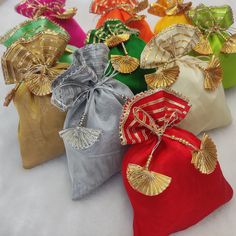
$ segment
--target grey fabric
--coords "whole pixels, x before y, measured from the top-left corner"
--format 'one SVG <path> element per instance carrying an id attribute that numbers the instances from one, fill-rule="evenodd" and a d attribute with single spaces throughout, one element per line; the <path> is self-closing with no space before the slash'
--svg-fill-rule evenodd
<path id="1" fill-rule="evenodd" d="M 83 149 L 75 147 L 71 144 L 75 141 L 73 137 L 77 136 L 85 137 L 80 134 L 78 130 L 71 137 L 70 142 L 64 138 L 69 170 L 72 182 L 72 199 L 79 199 L 88 194 L 115 174 L 120 171 L 122 158 L 126 147 L 120 145 L 119 130 L 119 121 L 123 105 L 125 102 L 125 98 L 134 96 L 129 88 L 125 85 L 116 80 L 111 76 L 104 76 L 107 65 L 109 62 L 108 58 L 109 50 L 104 44 L 92 44 L 77 50 L 74 55 L 74 61 L 70 68 L 53 82 L 52 89 L 52 102 L 62 110 L 68 111 L 64 126 L 65 132 L 69 129 L 74 130 L 78 127 L 83 113 L 86 112 L 86 118 L 83 127 L 102 131 L 97 141 L 92 144 L 89 148 Z M 78 146 L 81 146 L 80 142 L 77 142 Z"/>

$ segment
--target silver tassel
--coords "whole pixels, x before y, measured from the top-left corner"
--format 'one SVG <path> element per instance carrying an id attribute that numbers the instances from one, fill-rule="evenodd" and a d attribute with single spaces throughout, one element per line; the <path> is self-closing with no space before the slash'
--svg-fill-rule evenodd
<path id="1" fill-rule="evenodd" d="M 77 126 L 79 127 L 65 129 L 59 132 L 60 135 L 66 143 L 68 143 L 74 148 L 81 150 L 86 149 L 90 147 L 96 143 L 99 139 L 100 135 L 101 135 L 102 131 L 97 129 L 88 128 Z"/>

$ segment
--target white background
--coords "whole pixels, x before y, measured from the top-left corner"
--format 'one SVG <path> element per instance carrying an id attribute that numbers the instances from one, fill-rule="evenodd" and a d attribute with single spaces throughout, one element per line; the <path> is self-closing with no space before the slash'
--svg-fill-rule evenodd
<path id="1" fill-rule="evenodd" d="M 25 170 L 21 167 L 21 163 L 17 138 L 17 132 L 18 116 L 12 103 L 7 109 L 1 106 L 6 93 L 9 91 L 9 87 L 4 85 L 2 73 L 0 73 L 0 182 L 0 236 L 132 236 L 132 210 L 125 192 L 120 175 L 116 176 L 93 194 L 83 200 L 75 202 L 71 201 L 70 182 L 65 157 L 52 161 L 31 170 Z M 236 126 L 235 122 L 236 118 L 236 88 L 226 91 L 227 100 L 232 112 L 234 119 L 232 125 L 226 128 L 213 131 L 209 133 L 214 139 L 218 147 L 219 160 L 225 176 L 229 181 L 235 190 L 236 188 Z M 195 226 L 174 235 L 178 236 L 236 236 L 236 203 L 234 199 L 229 203 L 215 212 Z M 12 27 L 26 19 L 14 12 L 14 5 L 20 1 L 12 0 L 0 0 L 0 34 L 2 34 Z M 78 14 L 76 18 L 86 31 L 94 27 L 98 17 L 88 13 L 89 0 L 69 0 L 67 6 L 74 6 L 78 8 Z M 204 3 L 214 5 L 228 3 L 236 10 L 236 4 L 235 0 L 211 0 Z M 148 20 L 153 27 L 158 18 L 148 15 Z M 0 47 L 0 55 L 5 51 L 4 47 Z M 194 1 L 192 4 L 197 5 L 200 1 Z"/>

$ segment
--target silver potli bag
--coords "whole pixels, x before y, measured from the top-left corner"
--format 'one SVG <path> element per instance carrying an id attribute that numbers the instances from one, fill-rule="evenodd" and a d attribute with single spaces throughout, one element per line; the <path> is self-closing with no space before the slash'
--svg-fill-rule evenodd
<path id="1" fill-rule="evenodd" d="M 63 130 L 60 133 L 65 145 L 69 170 L 72 181 L 72 197 L 74 200 L 79 199 L 91 192 L 115 174 L 120 171 L 123 154 L 125 150 L 120 144 L 119 133 L 119 121 L 123 105 L 127 98 L 134 96 L 127 86 L 114 79 L 116 72 L 112 71 L 107 71 L 109 66 L 109 50 L 105 44 L 92 44 L 78 50 L 74 54 L 74 61 L 70 68 L 53 82 L 52 89 L 53 90 L 52 101 L 57 107 L 64 111 L 68 111 Z"/>

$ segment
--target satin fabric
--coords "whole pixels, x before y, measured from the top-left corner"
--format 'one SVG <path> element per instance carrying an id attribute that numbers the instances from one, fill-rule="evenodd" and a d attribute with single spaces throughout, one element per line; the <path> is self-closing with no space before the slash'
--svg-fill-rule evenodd
<path id="1" fill-rule="evenodd" d="M 236 68 L 235 64 L 236 58 L 236 53 L 232 53 L 228 54 L 220 52 L 221 49 L 225 41 L 222 36 L 216 33 L 214 34 L 212 34 L 208 39 L 209 41 L 214 54 L 219 56 L 220 61 L 222 69 L 223 69 L 223 80 L 222 82 L 225 89 L 228 89 L 232 87 L 236 86 Z M 227 33 L 223 33 L 224 36 L 229 36 L 229 34 Z M 195 53 L 198 55 L 200 54 Z"/>
<path id="2" fill-rule="evenodd" d="M 225 179 L 218 163 L 214 172 L 209 175 L 204 175 L 197 171 L 191 163 L 191 152 L 189 148 L 180 143 L 164 137 L 163 138 L 158 148 L 155 152 L 150 167 L 151 170 L 171 177 L 172 181 L 167 189 L 159 195 L 150 197 L 142 194 L 133 189 L 128 182 L 126 173 L 128 164 L 132 163 L 140 165 L 144 165 L 147 158 L 151 152 L 157 141 L 157 136 L 150 135 L 148 141 L 130 146 L 124 157 L 122 168 L 122 173 L 124 184 L 134 211 L 134 221 L 133 225 L 134 231 L 134 236 L 168 236 L 175 232 L 185 229 L 197 223 L 219 207 L 229 201 L 232 197 L 233 193 L 232 189 Z M 167 134 L 176 136 L 187 140 L 198 147 L 200 146 L 200 141 L 192 134 L 184 130 L 174 127 Z"/>
<path id="3" fill-rule="evenodd" d="M 155 26 L 154 31 L 155 34 L 157 34 L 166 28 L 167 28 L 175 24 L 191 24 L 191 23 L 187 17 L 186 18 L 185 14 L 178 14 L 180 15 L 169 16 L 165 16 L 159 19 Z"/>
<path id="4" fill-rule="evenodd" d="M 212 32 L 208 35 L 208 39 L 214 54 L 218 55 L 220 59 L 221 64 L 223 71 L 223 85 L 225 89 L 227 89 L 236 86 L 236 68 L 235 63 L 236 57 L 236 53 L 232 53 L 228 54 L 221 52 L 221 49 L 225 41 L 225 38 L 227 38 L 231 35 L 226 31 L 232 26 L 234 21 L 233 18 L 233 13 L 231 7 L 227 5 L 220 6 L 214 7 L 208 7 L 202 4 L 195 9 L 189 10 L 189 17 L 192 21 L 197 27 L 201 27 L 201 29 L 210 29 L 215 26 L 220 27 L 220 32 Z M 205 33 L 208 34 L 208 32 Z"/>
<path id="5" fill-rule="evenodd" d="M 221 64 L 223 71 L 223 85 L 225 89 L 228 89 L 236 86 L 236 62 L 236 53 L 230 54 L 228 54 L 220 53 L 219 56 L 221 63 Z"/>
<path id="6" fill-rule="evenodd" d="M 86 46 L 75 52 L 73 63 L 69 70 L 57 78 L 53 84 L 53 103 L 63 110 L 68 110 L 64 126 L 64 130 L 77 127 L 83 113 L 87 110 L 86 115 L 86 120 L 84 127 L 90 128 L 103 131 L 97 142 L 87 149 L 79 149 L 75 148 L 68 142 L 64 140 L 65 144 L 68 162 L 68 166 L 72 183 L 72 199 L 79 199 L 92 192 L 120 170 L 121 166 L 122 157 L 126 148 L 120 145 L 118 126 L 124 100 L 124 97 L 132 97 L 133 95 L 127 86 L 112 78 L 107 79 L 104 75 L 108 60 L 109 49 L 103 44 L 92 44 Z M 81 96 L 84 92 L 88 95 Z M 103 82 L 105 78 L 106 82 Z"/>
<path id="7" fill-rule="evenodd" d="M 46 11 L 44 15 L 46 17 L 50 20 L 58 24 L 66 30 L 70 35 L 70 39 L 69 44 L 70 44 L 76 47 L 80 47 L 84 46 L 85 42 L 86 34 L 74 18 L 66 19 L 59 19 L 54 16 L 55 13 L 48 11 Z M 19 4 L 15 7 L 15 9 L 18 13 L 27 17 L 33 18 L 34 17 L 32 8 L 29 8 L 28 4 L 32 2 L 36 2 L 36 4 L 49 4 L 51 0 L 39 0 L 35 1 L 33 0 L 29 0 Z M 65 11 L 62 7 L 61 11 L 63 12 Z M 63 4 L 65 4 L 65 0 Z"/>
<path id="8" fill-rule="evenodd" d="M 20 39 L 23 38 L 27 40 L 31 38 L 37 34 L 46 30 L 51 30 L 51 31 L 63 34 L 67 34 L 67 32 L 62 28 L 44 17 L 40 17 L 34 20 L 28 20 L 20 24 L 14 28 L 12 29 L 3 36 L 3 40 L 0 42 L 7 48 Z M 72 54 L 77 48 L 73 46 L 69 45 L 68 44 L 66 48 L 70 50 L 64 52 L 64 54 L 60 57 L 59 61 L 61 62 L 70 63 L 72 62 Z"/>
<path id="9" fill-rule="evenodd" d="M 44 17 L 40 17 L 34 20 L 28 20 L 18 25 L 12 29 L 3 36 L 3 40 L 0 42 L 6 47 L 8 47 L 18 40 L 22 38 L 27 39 L 29 39 L 38 33 L 47 30 L 51 30 L 58 33 L 67 34 L 65 30 L 51 21 Z"/>
<path id="10" fill-rule="evenodd" d="M 70 36 L 69 44 L 79 48 L 84 46 L 85 44 L 86 34 L 79 24 L 78 24 L 76 20 L 72 18 L 73 19 L 60 20 L 62 19 L 56 19 L 52 17 L 48 17 L 49 19 L 63 27 L 69 34 Z"/>
<path id="11" fill-rule="evenodd" d="M 156 70 L 141 69 L 139 66 L 135 71 L 129 74 L 125 74 L 119 73 L 113 77 L 116 79 L 127 85 L 132 91 L 135 94 L 142 92 L 148 89 L 144 78 L 145 73 L 146 74 L 151 73 L 155 71 Z M 140 59 L 141 54 L 146 44 L 144 41 L 137 36 L 138 32 L 131 32 L 131 30 L 127 31 L 127 33 L 131 33 L 130 38 L 128 41 L 124 42 L 125 48 L 127 49 L 129 56 L 131 56 Z M 103 26 L 103 30 L 106 35 L 110 35 L 111 34 L 109 24 L 119 25 L 120 27 L 120 24 L 122 28 L 126 26 L 119 20 L 107 20 Z M 87 42 L 87 44 L 90 44 L 100 42 L 104 42 L 104 39 L 98 39 L 96 36 L 96 32 L 100 29 L 96 29 L 91 31 L 88 35 Z M 123 49 L 121 45 L 118 45 L 118 46 L 111 48 L 110 47 L 109 58 L 113 55 L 124 55 L 124 53 Z"/>
<path id="12" fill-rule="evenodd" d="M 170 87 L 174 90 L 182 94 L 187 97 L 192 105 L 191 109 L 186 118 L 181 122 L 180 127 L 185 129 L 197 135 L 201 132 L 225 126 L 230 124 L 232 119 L 231 114 L 226 102 L 223 86 L 221 85 L 214 91 L 206 91 L 204 88 L 204 75 L 201 70 L 195 68 L 191 68 L 182 63 L 178 63 L 180 69 L 180 73 L 179 77 L 175 83 Z M 194 60 L 199 60 L 199 64 L 207 66 L 207 63 L 203 62 L 198 59 Z M 191 61 L 191 57 L 185 56 L 183 60 Z"/>
<path id="13" fill-rule="evenodd" d="M 151 40 L 154 35 L 154 34 L 151 29 L 148 22 L 144 19 L 140 20 L 134 20 L 128 23 L 127 24 L 128 27 L 133 28 L 139 30 L 140 34 L 139 33 L 139 37 L 145 41 L 147 43 Z"/>
<path id="14" fill-rule="evenodd" d="M 230 6 L 229 5 L 217 6 L 211 6 L 209 7 L 203 4 L 199 4 L 196 8 L 191 9 L 188 13 L 188 15 L 193 22 L 195 24 L 198 26 L 202 26 L 204 30 L 205 29 L 213 29 L 211 28 L 217 25 L 221 29 L 226 29 L 226 30 L 231 26 L 233 25 L 234 21 L 233 16 L 233 12 Z"/>
<path id="15" fill-rule="evenodd" d="M 185 119 L 190 109 L 190 105 L 187 100 L 173 91 L 174 90 L 160 89 L 148 91 L 135 97 L 127 102 L 124 106 L 120 124 L 121 138 L 122 145 L 130 145 L 124 157 L 122 168 L 122 175 L 125 187 L 134 211 L 134 236 L 166 236 L 194 225 L 220 206 L 228 201 L 232 198 L 233 193 L 232 189 L 223 176 L 219 163 L 216 161 L 214 169 L 207 174 L 204 174 L 192 164 L 192 152 L 201 150 L 207 152 L 211 150 L 211 157 L 208 157 L 208 164 L 215 158 L 215 149 L 213 141 L 208 136 L 208 144 L 204 141 L 200 141 L 196 136 L 185 130 L 175 127 L 181 120 Z M 136 171 L 130 167 L 139 167 Z M 209 141 L 212 143 L 209 148 Z M 158 177 L 156 174 L 163 175 Z"/>
<path id="16" fill-rule="evenodd" d="M 98 21 L 96 27 L 97 28 L 102 27 L 106 20 L 111 19 L 118 19 L 131 28 L 136 29 L 139 31 L 139 37 L 145 41 L 145 42 L 149 42 L 154 35 L 148 23 L 145 19 L 130 21 L 132 22 L 126 22 L 129 21 L 132 17 L 132 15 L 125 11 L 126 10 L 116 8 L 116 9 L 111 10 L 101 16 Z"/>
<path id="17" fill-rule="evenodd" d="M 212 34 L 214 35 L 210 36 L 208 40 L 209 40 L 210 44 L 215 55 L 218 55 L 221 65 L 223 72 L 223 79 L 222 84 L 223 82 L 223 87 L 226 89 L 232 88 L 232 87 L 236 86 L 236 76 L 235 78 L 236 72 L 236 68 L 235 64 L 236 58 L 236 53 L 232 53 L 228 54 L 220 52 L 221 49 L 225 40 L 222 37 L 222 36 L 216 34 Z M 202 54 L 196 53 L 198 52 L 194 52 L 190 54 L 197 56 L 201 55 Z"/>
<path id="18" fill-rule="evenodd" d="M 129 74 L 124 74 L 120 73 L 115 76 L 115 80 L 116 79 L 125 84 L 131 89 L 134 94 L 136 94 L 144 91 L 147 90 L 147 86 L 144 77 L 144 75 L 150 73 L 151 71 L 152 70 L 148 70 L 140 69 L 140 66 L 138 69 L 133 72 Z M 144 41 L 140 39 L 135 35 L 131 35 L 129 40 L 128 41 L 124 43 L 126 48 L 128 51 L 130 56 L 137 58 L 140 58 L 142 51 L 145 46 L 146 45 Z M 117 47 L 111 48 L 109 53 L 109 57 L 112 55 L 124 55 L 124 53 L 122 47 L 118 45 Z"/>

